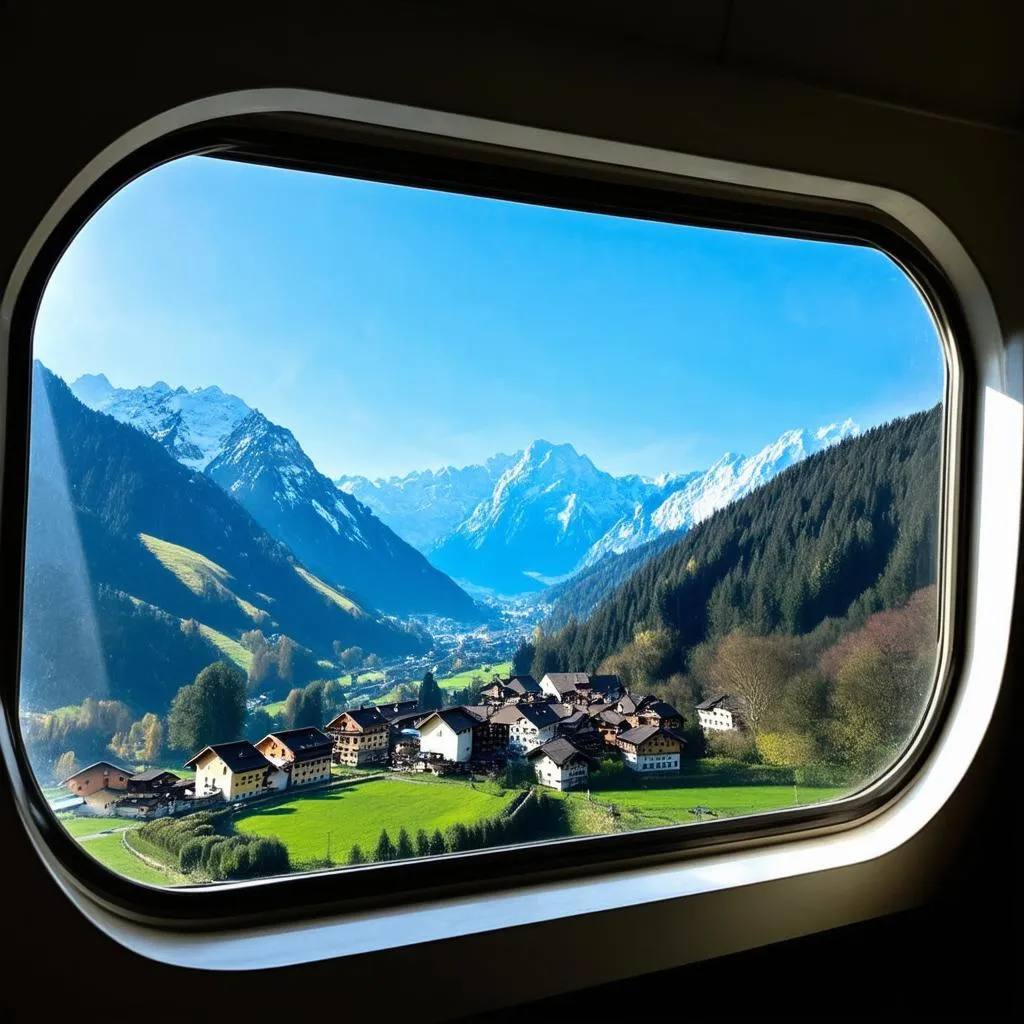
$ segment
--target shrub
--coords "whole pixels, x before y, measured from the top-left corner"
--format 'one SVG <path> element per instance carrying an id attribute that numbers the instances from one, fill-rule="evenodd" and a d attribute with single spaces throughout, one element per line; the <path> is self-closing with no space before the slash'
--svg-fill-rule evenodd
<path id="1" fill-rule="evenodd" d="M 191 873 L 202 865 L 207 845 L 202 840 L 195 838 L 185 843 L 179 854 L 179 869 L 184 873 Z"/>

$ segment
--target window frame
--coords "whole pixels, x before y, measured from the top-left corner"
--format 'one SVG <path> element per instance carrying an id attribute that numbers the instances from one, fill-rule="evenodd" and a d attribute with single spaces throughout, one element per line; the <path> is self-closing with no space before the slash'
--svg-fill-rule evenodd
<path id="1" fill-rule="evenodd" d="M 286 90 L 212 98 L 179 110 L 125 137 L 117 154 L 102 154 L 72 182 L 58 207 L 38 229 L 3 297 L 2 310 L 10 316 L 0 557 L 2 601 L 20 612 L 3 624 L 7 665 L 0 680 L 5 713 L 0 742 L 19 808 L 40 848 L 80 889 L 123 920 L 188 930 L 212 930 L 228 923 L 273 923 L 319 915 L 349 913 L 446 897 L 468 898 L 492 889 L 495 876 L 511 888 L 583 877 L 584 881 L 639 867 L 664 867 L 735 850 L 836 834 L 869 822 L 896 804 L 922 771 L 946 723 L 964 663 L 966 605 L 962 599 L 966 566 L 964 537 L 971 536 L 974 468 L 976 372 L 971 356 L 974 333 L 942 264 L 907 226 L 880 206 L 744 184 L 738 166 L 715 160 L 717 175 L 679 154 L 598 141 L 615 159 L 597 161 L 583 138 L 497 124 L 499 139 L 477 137 L 492 123 L 377 103 Z M 174 890 L 155 889 L 114 875 L 94 861 L 69 837 L 51 814 L 25 755 L 17 720 L 32 331 L 35 314 L 49 275 L 73 237 L 99 207 L 129 181 L 162 163 L 192 153 L 469 193 L 610 214 L 875 246 L 887 254 L 914 282 L 933 315 L 946 358 L 939 561 L 940 621 L 936 684 L 923 723 L 897 763 L 854 795 L 828 804 L 607 836 L 583 837 L 413 861 Z M 633 161 L 639 153 L 661 155 L 665 160 Z M 519 149 L 523 133 L 531 134 L 531 146 Z M 680 160 L 689 173 L 665 168 Z M 218 104 L 230 116 L 211 117 Z"/>

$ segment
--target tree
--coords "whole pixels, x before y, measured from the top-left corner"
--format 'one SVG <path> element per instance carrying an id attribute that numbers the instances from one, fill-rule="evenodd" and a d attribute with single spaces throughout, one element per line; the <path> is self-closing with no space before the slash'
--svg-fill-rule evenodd
<path id="1" fill-rule="evenodd" d="M 246 679 L 237 668 L 222 661 L 208 666 L 199 673 L 192 684 L 182 687 L 173 700 L 168 718 L 168 737 L 171 747 L 186 752 L 197 751 L 212 743 L 233 741 L 241 737 L 246 711 Z"/>
<path id="2" fill-rule="evenodd" d="M 443 855 L 446 851 L 446 844 L 444 836 L 439 829 L 435 829 L 430 838 L 429 852 L 431 856 Z"/>
<path id="3" fill-rule="evenodd" d="M 62 782 L 78 771 L 79 767 L 75 753 L 69 750 L 62 753 L 55 763 L 53 773 L 54 777 L 58 782 Z"/>
<path id="4" fill-rule="evenodd" d="M 275 728 L 275 722 L 272 716 L 262 708 L 254 708 L 249 714 L 245 724 L 244 734 L 250 741 L 254 743 L 261 739 Z"/>
<path id="5" fill-rule="evenodd" d="M 334 647 L 335 653 L 342 668 L 349 670 L 362 665 L 364 656 L 363 649 L 357 646 L 352 646 L 342 649 L 339 643 L 335 642 Z"/>
<path id="6" fill-rule="evenodd" d="M 163 727 L 158 716 L 152 713 L 147 713 L 141 720 L 144 732 L 143 741 L 140 753 L 140 760 L 147 764 L 154 764 L 159 761 L 163 753 L 164 733 Z"/>
<path id="7" fill-rule="evenodd" d="M 364 658 L 364 666 L 369 670 L 374 670 L 379 669 L 382 663 L 380 656 L 374 653 L 371 653 Z"/>
<path id="8" fill-rule="evenodd" d="M 799 644 L 791 637 L 780 636 L 758 637 L 736 630 L 720 641 L 710 672 L 712 683 L 716 691 L 739 697 L 743 704 L 743 718 L 755 737 L 765 723 L 774 703 L 780 699 L 787 683 L 801 670 Z"/>
<path id="9" fill-rule="evenodd" d="M 431 711 L 440 709 L 443 705 L 443 694 L 434 677 L 433 673 L 428 670 L 425 674 L 419 692 L 417 709 L 424 711 Z"/>
<path id="10" fill-rule="evenodd" d="M 395 855 L 396 859 L 410 859 L 415 855 L 412 843 L 409 834 L 404 826 L 400 828 L 397 838 Z"/>
<path id="11" fill-rule="evenodd" d="M 429 856 L 431 852 L 430 838 L 424 829 L 419 829 L 416 838 L 416 857 L 422 857 Z"/>
<path id="12" fill-rule="evenodd" d="M 374 861 L 385 861 L 394 859 L 396 855 L 396 849 L 386 829 L 382 829 L 378 839 L 374 853 Z"/>
<path id="13" fill-rule="evenodd" d="M 349 854 L 347 863 L 350 865 L 356 865 L 363 864 L 367 862 L 365 855 L 363 853 L 359 844 L 354 844 Z"/>

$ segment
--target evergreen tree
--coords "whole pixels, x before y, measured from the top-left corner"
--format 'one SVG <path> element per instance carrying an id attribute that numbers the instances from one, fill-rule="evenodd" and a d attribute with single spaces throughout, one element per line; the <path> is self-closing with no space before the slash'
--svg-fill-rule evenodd
<path id="1" fill-rule="evenodd" d="M 419 692 L 417 709 L 424 711 L 431 711 L 440 709 L 443 705 L 443 694 L 439 686 L 436 682 L 433 673 L 428 670 L 425 674 Z"/>
<path id="2" fill-rule="evenodd" d="M 396 855 L 396 849 L 386 829 L 382 829 L 374 852 L 374 861 L 386 861 L 394 859 Z"/>
<path id="3" fill-rule="evenodd" d="M 415 855 L 412 843 L 409 834 L 403 825 L 399 831 L 396 842 L 395 859 L 410 859 Z"/>
<path id="4" fill-rule="evenodd" d="M 430 838 L 429 854 L 433 856 L 438 856 L 446 853 L 446 843 L 445 838 L 440 829 L 435 829 Z"/>
<path id="5" fill-rule="evenodd" d="M 350 865 L 354 865 L 363 864 L 367 862 L 365 855 L 363 853 L 359 844 L 354 844 L 352 847 L 348 857 L 347 863 Z"/>
<path id="6" fill-rule="evenodd" d="M 416 857 L 424 857 L 430 855 L 430 839 L 427 833 L 424 829 L 419 829 L 416 836 Z"/>

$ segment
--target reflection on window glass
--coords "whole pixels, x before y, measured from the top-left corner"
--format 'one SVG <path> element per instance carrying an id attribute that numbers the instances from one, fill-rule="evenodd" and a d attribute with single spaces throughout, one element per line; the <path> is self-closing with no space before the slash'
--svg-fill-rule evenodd
<path id="1" fill-rule="evenodd" d="M 36 326 L 20 716 L 28 753 L 56 816 L 86 851 L 115 872 L 155 885 L 195 884 L 725 818 L 834 800 L 873 779 L 903 751 L 927 703 L 934 674 L 942 358 L 934 327 L 912 284 L 886 256 L 870 248 L 638 221 L 191 157 L 152 171 L 117 194 L 81 232 L 51 276 Z"/>

